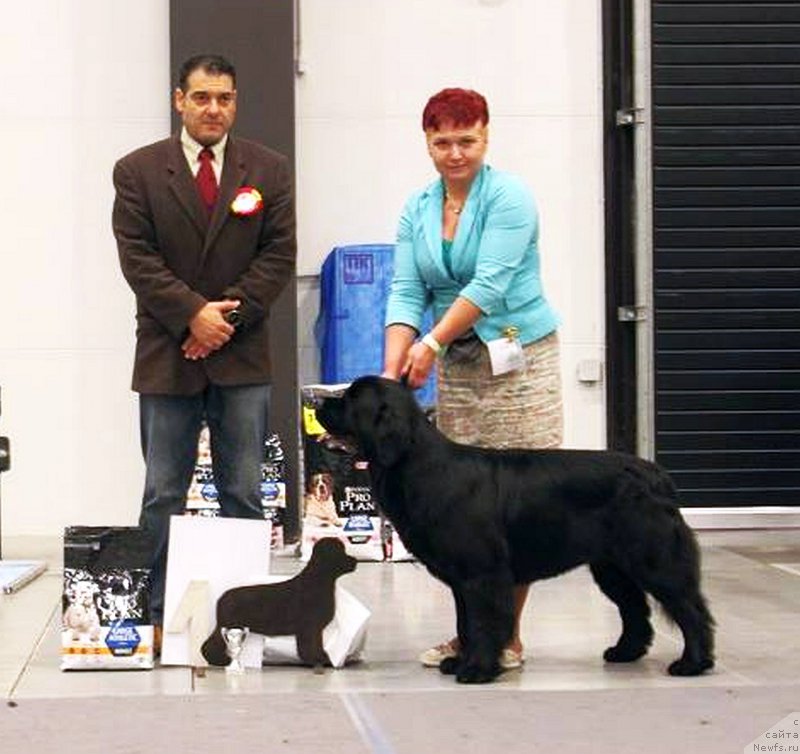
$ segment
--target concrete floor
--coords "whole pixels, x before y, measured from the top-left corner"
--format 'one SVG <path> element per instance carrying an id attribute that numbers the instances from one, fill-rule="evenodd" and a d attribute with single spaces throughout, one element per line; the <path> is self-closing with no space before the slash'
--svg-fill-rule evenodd
<path id="1" fill-rule="evenodd" d="M 229 743 L 247 751 L 412 753 L 557 751 L 574 752 L 757 752 L 750 743 L 792 713 L 800 713 L 800 530 L 701 531 L 705 591 L 717 622 L 717 666 L 713 674 L 693 679 L 670 678 L 664 669 L 680 653 L 678 630 L 656 613 L 656 639 L 648 657 L 628 666 L 606 666 L 600 657 L 604 648 L 615 641 L 619 626 L 615 609 L 597 590 L 585 568 L 533 587 L 522 625 L 527 661 L 522 670 L 507 672 L 491 686 L 465 687 L 416 662 L 418 651 L 451 635 L 454 618 L 449 593 L 416 563 L 365 563 L 339 581 L 372 611 L 364 658 L 359 664 L 318 674 L 301 667 L 267 667 L 236 678 L 212 668 L 202 678 L 183 667 L 158 667 L 152 671 L 61 672 L 59 666 L 61 571 L 60 541 L 14 538 L 4 541 L 3 558 L 43 558 L 49 570 L 17 593 L 0 598 L 0 685 L 7 704 L 0 714 L 0 750 L 6 754 L 21 752 L 150 752 L 156 739 L 170 752 L 221 751 Z M 303 566 L 294 557 L 273 557 L 273 571 L 291 574 Z M 800 751 L 800 721 L 793 728 L 799 739 L 784 739 L 785 751 Z"/>

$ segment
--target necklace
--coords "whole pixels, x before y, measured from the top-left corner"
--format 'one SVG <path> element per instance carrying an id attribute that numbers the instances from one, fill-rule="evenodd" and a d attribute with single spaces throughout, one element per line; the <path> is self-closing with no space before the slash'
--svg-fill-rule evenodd
<path id="1" fill-rule="evenodd" d="M 462 213 L 464 206 L 464 201 L 459 205 L 455 204 L 449 194 L 445 191 L 444 197 L 445 199 L 445 206 L 453 211 L 454 214 L 459 215 Z"/>

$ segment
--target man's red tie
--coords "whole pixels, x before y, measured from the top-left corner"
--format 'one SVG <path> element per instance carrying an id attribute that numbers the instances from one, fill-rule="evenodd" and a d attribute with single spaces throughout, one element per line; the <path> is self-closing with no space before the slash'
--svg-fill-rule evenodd
<path id="1" fill-rule="evenodd" d="M 210 216 L 213 212 L 218 196 L 218 186 L 212 163 L 214 156 L 212 151 L 209 147 L 205 147 L 200 151 L 199 156 L 200 167 L 196 176 L 196 183 L 202 199 Z"/>

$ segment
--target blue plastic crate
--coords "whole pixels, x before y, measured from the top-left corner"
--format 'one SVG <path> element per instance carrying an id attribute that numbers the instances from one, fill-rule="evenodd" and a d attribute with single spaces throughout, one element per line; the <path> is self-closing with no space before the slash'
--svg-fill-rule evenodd
<path id="1" fill-rule="evenodd" d="M 360 376 L 371 374 L 380 374 L 383 368 L 384 342 L 384 325 L 388 293 L 392 277 L 394 246 L 390 244 L 366 244 L 336 247 L 327 256 L 321 269 L 321 294 L 320 309 L 315 328 L 316 339 L 321 352 L 321 378 L 324 383 L 337 383 L 348 382 Z M 425 386 L 416 392 L 420 405 L 429 406 L 435 403 L 435 374 L 432 374 Z M 428 312 L 424 327 L 428 330 L 432 325 L 432 315 Z"/>

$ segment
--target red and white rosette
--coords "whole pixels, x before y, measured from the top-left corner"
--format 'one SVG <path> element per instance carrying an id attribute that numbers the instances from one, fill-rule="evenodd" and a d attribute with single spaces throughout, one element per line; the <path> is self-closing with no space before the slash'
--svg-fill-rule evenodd
<path id="1" fill-rule="evenodd" d="M 253 215 L 259 212 L 263 207 L 263 198 L 259 190 L 251 186 L 244 186 L 239 188 L 230 206 L 231 210 L 233 214 L 241 217 L 245 217 Z"/>

